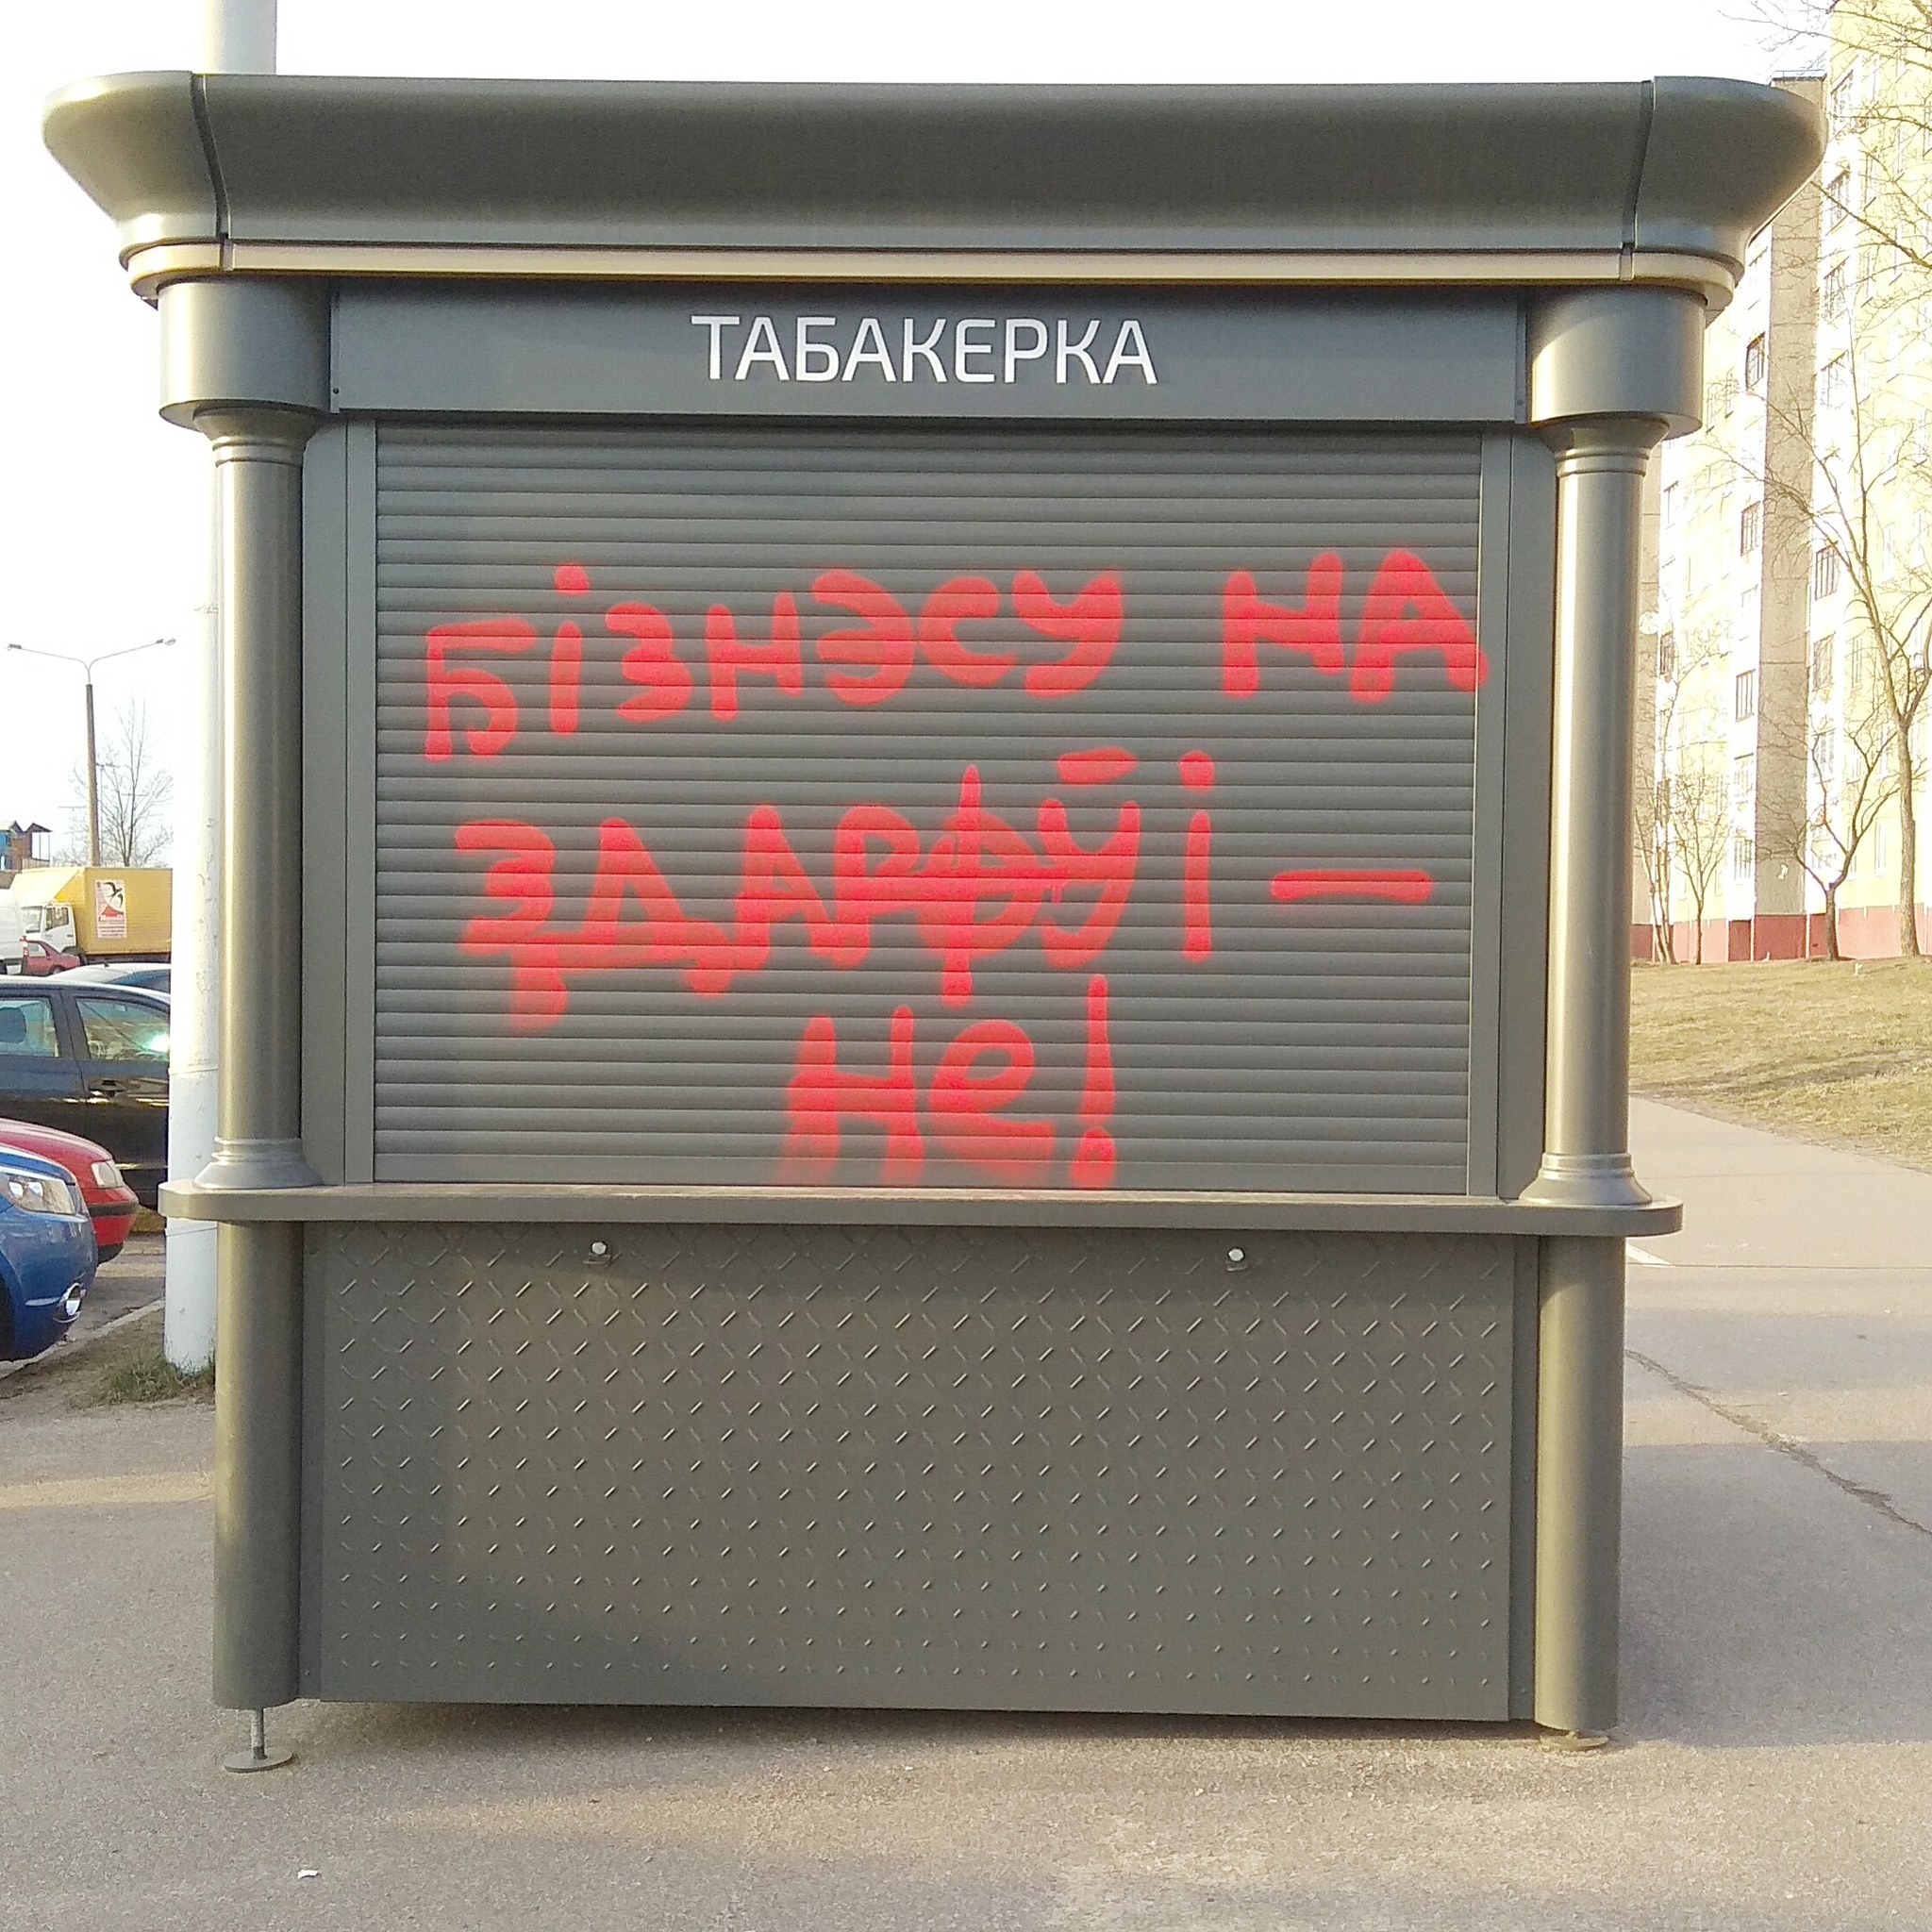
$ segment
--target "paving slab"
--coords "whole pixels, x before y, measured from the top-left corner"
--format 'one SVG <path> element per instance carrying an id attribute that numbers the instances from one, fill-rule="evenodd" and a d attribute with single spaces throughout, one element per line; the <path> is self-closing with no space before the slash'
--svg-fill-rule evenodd
<path id="1" fill-rule="evenodd" d="M 91 1932 L 242 1924 L 256 1927 L 717 1928 L 717 1932 L 1024 1932 L 1068 1927 L 1117 1932 L 1722 1928 L 1724 1932 L 1860 1932 L 1932 1925 L 1932 1552 L 1914 1482 L 1925 1457 L 1927 1288 L 1896 1219 L 1919 1198 L 1867 1174 L 1857 1260 L 1809 1224 L 1846 1197 L 1837 1155 L 1736 1143 L 1732 1128 L 1640 1108 L 1638 1146 L 1648 1177 L 1690 1202 L 1687 1234 L 1654 1245 L 1683 1265 L 1633 1267 L 1625 1586 L 1625 1724 L 1616 1747 L 1582 1757 L 1550 1752 L 1523 1728 L 890 1713 L 294 1707 L 271 1721 L 297 1763 L 256 1779 L 224 1776 L 215 1759 L 239 1733 L 207 1706 L 209 1410 L 200 1403 L 76 1412 L 55 1387 L 0 1402 L 0 1922 L 11 1932 Z M 1751 1201 L 1776 1196 L 1790 1258 L 1764 1259 Z M 1891 1502 L 1854 1477 L 1896 1457 Z"/>

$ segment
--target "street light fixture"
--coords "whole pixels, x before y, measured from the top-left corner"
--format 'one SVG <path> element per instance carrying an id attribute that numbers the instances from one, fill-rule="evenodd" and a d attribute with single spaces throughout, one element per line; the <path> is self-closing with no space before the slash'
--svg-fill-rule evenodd
<path id="1" fill-rule="evenodd" d="M 153 648 L 171 646 L 177 641 L 168 636 L 143 643 L 87 657 L 8 642 L 8 652 L 35 656 L 75 665 L 83 670 L 85 682 L 89 841 L 89 864 L 91 868 L 101 864 L 93 673 L 95 665 Z"/>

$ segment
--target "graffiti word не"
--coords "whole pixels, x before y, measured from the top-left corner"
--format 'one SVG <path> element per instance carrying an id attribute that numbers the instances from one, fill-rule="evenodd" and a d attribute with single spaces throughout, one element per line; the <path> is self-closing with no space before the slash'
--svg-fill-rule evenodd
<path id="1" fill-rule="evenodd" d="M 1052 1182 L 1061 1141 L 1050 1119 L 1016 1117 L 1008 1111 L 1022 1101 L 1037 1069 L 1037 1051 L 1030 1034 L 1012 1021 L 991 1019 L 969 1024 L 944 1047 L 922 1099 L 915 1065 L 915 1017 L 902 1005 L 891 1013 L 885 1071 L 866 1073 L 842 1064 L 837 1024 L 829 1014 L 812 1018 L 804 1029 L 786 1092 L 786 1134 L 778 1176 L 783 1185 L 823 1184 L 834 1178 L 845 1150 L 846 1130 L 855 1125 L 879 1132 L 878 1186 L 914 1186 L 923 1179 L 929 1147 L 975 1174 L 1008 1187 L 1039 1187 Z M 1077 1189 L 1105 1189 L 1113 1183 L 1118 1153 L 1108 1125 L 1115 1105 L 1107 977 L 1095 974 L 1087 982 L 1085 1070 L 1074 1144 L 1063 1179 Z"/>

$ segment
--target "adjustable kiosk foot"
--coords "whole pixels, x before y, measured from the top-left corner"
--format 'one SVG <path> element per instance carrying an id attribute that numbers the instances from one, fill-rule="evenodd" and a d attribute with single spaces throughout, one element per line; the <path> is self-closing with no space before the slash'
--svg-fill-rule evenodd
<path id="1" fill-rule="evenodd" d="M 275 1768 L 291 1761 L 295 1753 L 289 1749 L 269 1750 L 266 1744 L 265 1715 L 260 1708 L 250 1712 L 250 1742 L 248 1750 L 227 1754 L 222 1760 L 224 1770 L 234 1773 L 254 1773 Z"/>
<path id="2" fill-rule="evenodd" d="M 1541 1741 L 1547 1749 L 1572 1753 L 1596 1750 L 1607 1746 L 1611 1741 L 1607 1733 L 1583 1730 L 1551 1730 L 1543 1732 Z"/>

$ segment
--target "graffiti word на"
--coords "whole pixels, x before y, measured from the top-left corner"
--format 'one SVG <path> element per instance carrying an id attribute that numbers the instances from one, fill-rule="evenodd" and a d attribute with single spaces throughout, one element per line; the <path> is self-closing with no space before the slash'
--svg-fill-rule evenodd
<path id="1" fill-rule="evenodd" d="M 1341 615 L 1344 565 L 1334 552 L 1318 555 L 1307 569 L 1302 603 L 1294 605 L 1264 599 L 1251 572 L 1234 571 L 1225 582 L 1223 604 L 1223 690 L 1238 700 L 1256 696 L 1261 686 L 1260 646 L 1295 654 L 1325 676 L 1346 677 L 1349 695 L 1361 704 L 1378 704 L 1393 690 L 1398 660 L 1420 654 L 1440 661 L 1451 689 L 1473 694 L 1487 678 L 1489 665 L 1472 626 L 1420 557 L 1400 548 L 1386 554 L 1365 597 L 1351 650 L 1345 649 Z"/>

